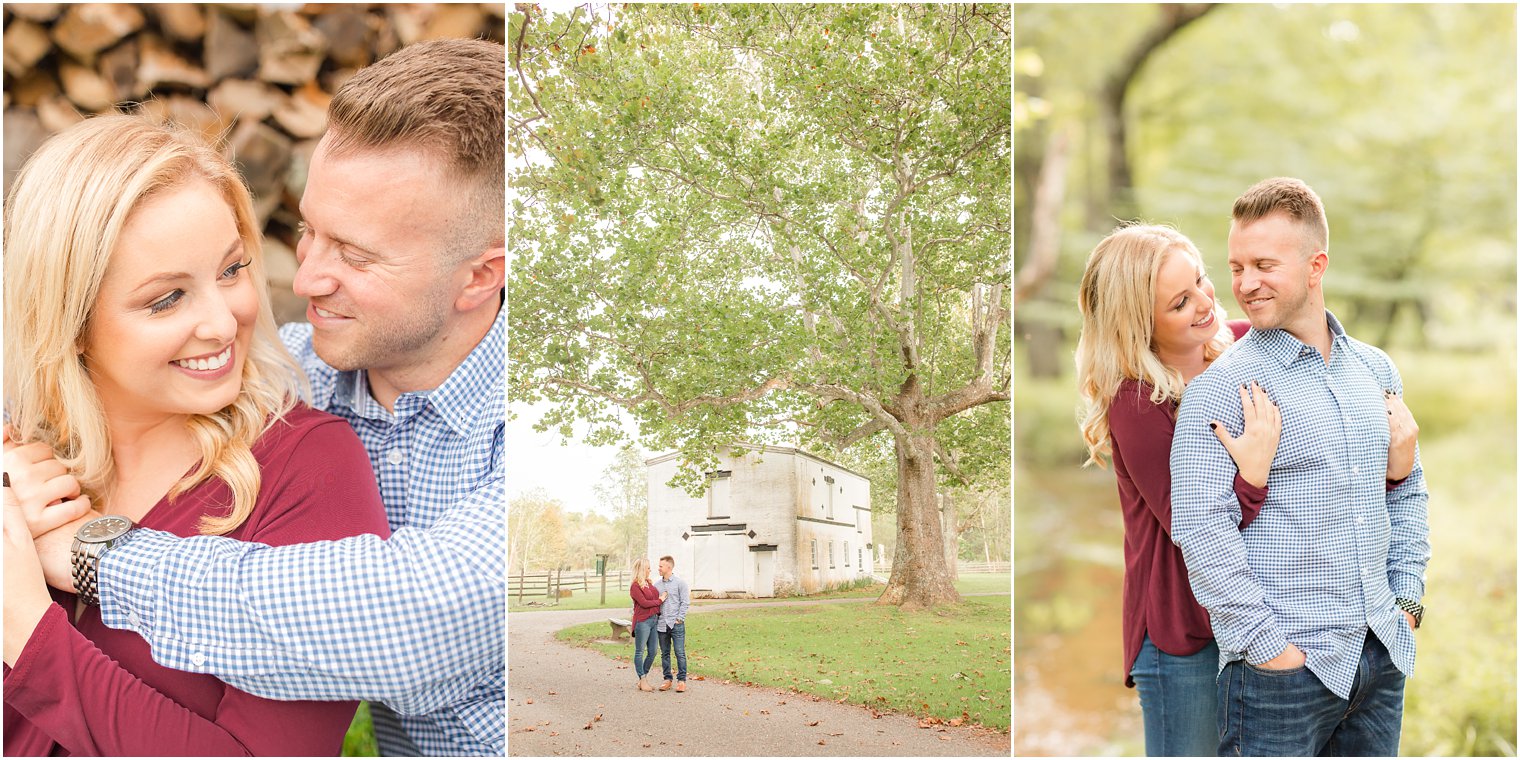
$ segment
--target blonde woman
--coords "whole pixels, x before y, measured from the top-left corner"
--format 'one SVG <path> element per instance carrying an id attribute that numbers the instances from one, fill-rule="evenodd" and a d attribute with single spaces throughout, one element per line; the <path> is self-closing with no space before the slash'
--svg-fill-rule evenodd
<path id="1" fill-rule="evenodd" d="M 1205 370 L 1215 358 L 1250 327 L 1248 322 L 1227 322 L 1193 242 L 1168 226 L 1138 225 L 1120 228 L 1099 243 L 1090 256 L 1081 283 L 1079 306 L 1084 320 L 1077 351 L 1078 381 L 1085 408 L 1080 426 L 1093 464 L 1113 462 L 1125 527 L 1125 575 L 1122 616 L 1126 686 L 1138 688 L 1148 756 L 1213 755 L 1217 749 L 1214 679 L 1218 655 L 1206 613 L 1193 597 L 1180 550 L 1170 541 L 1170 447 L 1177 407 L 1187 382 Z M 1239 439 L 1215 428 L 1240 469 L 1235 485 L 1245 529 L 1265 500 L 1267 475 L 1280 432 L 1279 411 L 1258 387 L 1240 391 L 1248 424 Z"/>
<path id="2" fill-rule="evenodd" d="M 634 605 L 633 632 L 635 646 L 634 663 L 638 690 L 651 692 L 655 689 L 646 682 L 656 651 L 658 614 L 665 596 L 651 581 L 651 562 L 646 558 L 639 558 L 634 562 L 632 570 L 633 578 L 630 589 L 630 594 Z"/>
<path id="3" fill-rule="evenodd" d="M 104 626 L 87 588 L 81 597 L 46 590 L 30 539 L 62 519 L 55 512 L 88 502 L 112 516 L 179 535 L 216 534 L 272 545 L 389 532 L 368 458 L 348 424 L 300 403 L 299 372 L 277 339 L 266 293 L 257 221 L 247 192 L 231 163 L 191 134 L 126 115 L 88 119 L 46 141 L 16 177 L 5 210 L 5 403 L 15 443 L 5 447 L 5 755 L 337 755 L 356 703 L 281 702 L 254 697 L 207 676 L 158 667 L 140 636 Z M 217 620 L 162 620 L 163 627 L 217 626 Z"/>
<path id="4" fill-rule="evenodd" d="M 1122 618 L 1125 683 L 1139 692 L 1148 756 L 1215 755 L 1218 749 L 1215 679 L 1220 665 L 1207 613 L 1193 597 L 1180 549 L 1171 542 L 1170 453 L 1177 408 L 1188 382 L 1208 369 L 1215 359 L 1250 328 L 1247 320 L 1227 322 L 1196 246 L 1171 227 L 1144 224 L 1118 228 L 1092 251 L 1081 282 L 1079 304 L 1084 322 L 1077 350 L 1078 385 L 1084 404 L 1080 425 L 1092 465 L 1113 461 L 1125 527 L 1125 573 Z M 1280 411 L 1255 383 L 1239 390 L 1246 426 L 1238 438 L 1216 423 L 1213 430 L 1239 468 L 1233 489 L 1241 511 L 1240 528 L 1246 531 L 1266 500 L 1268 475 L 1282 428 Z M 1414 444 L 1411 437 L 1390 455 L 1388 478 L 1394 482 L 1410 474 Z"/>

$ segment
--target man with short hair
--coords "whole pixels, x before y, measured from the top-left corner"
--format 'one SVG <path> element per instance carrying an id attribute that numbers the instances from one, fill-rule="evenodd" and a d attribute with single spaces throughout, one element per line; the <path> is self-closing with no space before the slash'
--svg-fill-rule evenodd
<path id="1" fill-rule="evenodd" d="M 1427 495 L 1417 450 L 1408 476 L 1389 481 L 1390 410 L 1385 395 L 1402 393 L 1401 377 L 1386 353 L 1350 337 L 1324 304 L 1323 279 L 1328 266 L 1328 226 L 1319 197 L 1300 180 L 1276 177 L 1256 184 L 1236 200 L 1228 243 L 1233 290 L 1253 329 L 1190 383 L 1179 410 L 1171 458 L 1173 539 L 1182 548 L 1195 597 L 1208 610 L 1220 652 L 1220 755 L 1397 755 L 1405 680 L 1412 672 L 1428 556 Z M 1236 434 L 1243 428 L 1242 387 L 1255 380 L 1281 408 L 1283 427 L 1262 511 L 1248 529 L 1239 530 L 1240 510 L 1232 487 L 1235 465 L 1215 433 L 1219 425 Z"/>
<path id="2" fill-rule="evenodd" d="M 314 407 L 342 417 L 354 427 L 373 461 L 393 535 L 273 548 L 214 536 L 182 537 L 136 529 L 102 552 L 93 570 L 105 624 L 142 634 L 160 665 L 214 675 L 240 689 L 269 698 L 297 700 L 369 699 L 379 748 L 389 755 L 502 755 L 505 751 L 505 537 L 503 460 L 505 395 L 504 47 L 484 40 L 439 40 L 409 46 L 354 74 L 331 100 L 329 128 L 312 157 L 301 207 L 303 221 L 294 290 L 310 300 L 307 324 L 286 324 L 280 334 L 312 382 Z M 40 538 L 38 547 L 50 584 L 72 591 L 68 549 L 78 522 Z"/>
<path id="3" fill-rule="evenodd" d="M 658 621 L 657 628 L 661 651 L 661 663 L 664 679 L 659 691 L 666 691 L 672 688 L 671 650 L 673 645 L 678 668 L 675 680 L 675 691 L 683 692 L 687 691 L 687 665 L 684 621 L 690 607 L 690 594 L 686 582 L 673 574 L 674 558 L 666 554 L 659 559 L 660 579 L 655 582 L 656 587 L 661 593 L 663 599 Z"/>

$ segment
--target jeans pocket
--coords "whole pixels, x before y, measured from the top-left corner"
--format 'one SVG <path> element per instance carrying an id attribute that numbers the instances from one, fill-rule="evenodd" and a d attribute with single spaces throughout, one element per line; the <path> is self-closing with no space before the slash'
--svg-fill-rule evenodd
<path id="1" fill-rule="evenodd" d="M 1284 669 L 1272 669 L 1260 667 L 1252 664 L 1246 661 L 1242 660 L 1242 662 L 1249 671 L 1258 674 L 1269 677 L 1284 677 L 1297 675 L 1307 671 L 1307 667 L 1306 663 L 1297 667 Z"/>

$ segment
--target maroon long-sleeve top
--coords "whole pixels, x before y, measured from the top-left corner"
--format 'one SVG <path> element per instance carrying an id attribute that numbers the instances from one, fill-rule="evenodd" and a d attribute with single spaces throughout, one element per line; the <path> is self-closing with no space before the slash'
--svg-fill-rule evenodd
<path id="1" fill-rule="evenodd" d="M 633 621 L 635 625 L 658 614 L 662 603 L 659 597 L 660 592 L 652 582 L 646 587 L 642 587 L 636 582 L 632 582 L 630 590 L 630 594 L 634 604 L 634 617 Z"/>
<path id="2" fill-rule="evenodd" d="M 171 670 L 153 663 L 148 643 L 135 633 L 104 627 L 97 607 L 87 607 L 78 621 L 70 622 L 77 597 L 54 591 L 54 602 L 28 641 L 14 668 L 7 668 L 4 683 L 4 755 L 60 755 L 141 756 L 248 755 L 301 756 L 338 754 L 357 702 L 270 701 L 242 692 L 211 676 Z M 297 405 L 257 441 L 251 449 L 261 469 L 261 486 L 253 513 L 230 537 L 273 545 L 335 539 L 368 532 L 384 536 L 390 533 L 371 464 L 353 430 L 337 417 Z M 212 479 L 177 497 L 172 504 L 162 499 L 139 520 L 141 526 L 188 536 L 197 535 L 201 515 L 225 515 L 232 496 L 223 481 Z"/>
<path id="3" fill-rule="evenodd" d="M 1191 592 L 1181 551 L 1171 540 L 1171 493 L 1170 454 L 1177 410 L 1175 402 L 1153 403 L 1150 398 L 1153 388 L 1147 383 L 1128 379 L 1122 383 L 1108 411 L 1114 466 L 1125 528 L 1124 552 L 1125 562 L 1122 615 L 1125 685 L 1135 686 L 1129 675 L 1147 633 L 1158 650 L 1176 656 L 1195 654 L 1213 640 L 1209 617 Z M 1261 511 L 1268 489 L 1251 485 L 1237 473 L 1234 488 L 1242 509 L 1241 530 Z M 1249 328 L 1249 322 L 1239 320 L 1228 323 L 1238 340 Z"/>

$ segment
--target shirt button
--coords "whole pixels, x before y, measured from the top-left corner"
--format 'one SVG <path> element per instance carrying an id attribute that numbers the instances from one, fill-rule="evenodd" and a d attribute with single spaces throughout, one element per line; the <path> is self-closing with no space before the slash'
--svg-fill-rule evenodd
<path id="1" fill-rule="evenodd" d="M 392 464 L 399 464 L 404 460 L 404 455 L 400 449 L 393 449 L 388 452 L 386 457 L 388 462 Z"/>
<path id="2" fill-rule="evenodd" d="M 141 627 L 141 623 L 140 618 L 136 612 L 134 611 L 128 613 L 127 620 L 130 626 L 135 629 Z"/>
<path id="3" fill-rule="evenodd" d="M 1359 466 L 1356 466 L 1352 468 L 1353 474 L 1360 474 L 1360 470 Z"/>
<path id="4" fill-rule="evenodd" d="M 198 652 L 196 652 L 191 654 L 189 659 L 194 666 L 199 667 L 203 665 L 205 661 L 205 654 Z"/>

